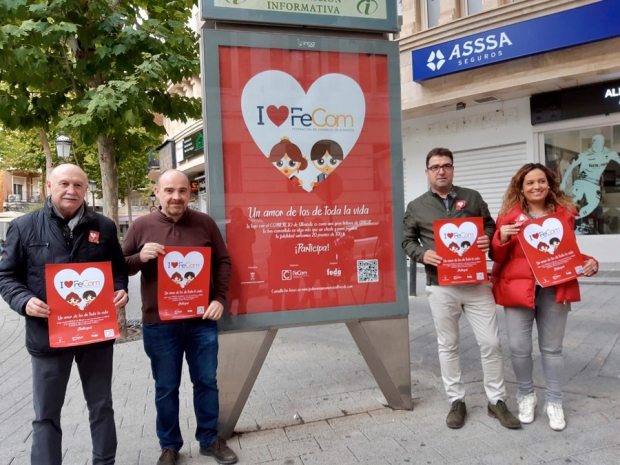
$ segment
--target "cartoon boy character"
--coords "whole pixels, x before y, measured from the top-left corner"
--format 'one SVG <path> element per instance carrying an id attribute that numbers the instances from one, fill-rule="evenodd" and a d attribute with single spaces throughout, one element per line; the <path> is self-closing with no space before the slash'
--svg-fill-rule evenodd
<path id="1" fill-rule="evenodd" d="M 185 280 L 185 285 L 189 284 L 195 277 L 195 274 L 192 272 L 188 272 L 184 274 Z"/>
<path id="2" fill-rule="evenodd" d="M 299 186 L 303 186 L 303 181 L 296 176 L 297 173 L 306 169 L 308 164 L 308 163 L 298 146 L 291 142 L 288 137 L 283 137 L 280 142 L 275 145 L 271 150 L 268 159 L 278 170 L 288 178 L 297 182 Z"/>
<path id="3" fill-rule="evenodd" d="M 182 288 L 183 286 L 182 281 L 183 283 L 183 278 L 181 274 L 177 272 L 175 272 L 171 277 L 172 281 L 176 283 L 177 284 L 181 285 Z"/>
<path id="4" fill-rule="evenodd" d="M 461 249 L 459 254 L 462 255 L 466 253 L 471 246 L 471 243 L 467 241 L 463 241 L 461 244 Z"/>
<path id="5" fill-rule="evenodd" d="M 560 242 L 559 238 L 555 237 L 554 237 L 549 240 L 550 249 L 550 253 L 554 253 L 557 249 L 559 246 Z"/>
<path id="6" fill-rule="evenodd" d="M 314 144 L 311 150 L 311 160 L 313 164 L 321 173 L 317 176 L 316 181 L 311 184 L 313 188 L 319 183 L 326 179 L 328 175 L 332 173 L 343 160 L 344 156 L 341 146 L 336 142 L 332 140 L 320 140 Z"/>
<path id="7" fill-rule="evenodd" d="M 85 307 L 89 305 L 95 300 L 96 296 L 97 296 L 95 292 L 91 290 L 88 290 L 84 292 L 83 297 L 85 303 L 84 305 Z"/>
<path id="8" fill-rule="evenodd" d="M 453 252 L 458 254 L 460 249 L 459 245 L 454 242 L 453 242 L 448 245 L 449 250 Z"/>
<path id="9" fill-rule="evenodd" d="M 548 244 L 544 242 L 540 242 L 537 247 L 539 251 L 544 252 L 549 252 L 549 246 Z"/>
<path id="10" fill-rule="evenodd" d="M 78 305 L 82 300 L 76 293 L 72 292 L 67 295 L 66 300 L 70 305 L 74 306 L 78 306 Z"/>

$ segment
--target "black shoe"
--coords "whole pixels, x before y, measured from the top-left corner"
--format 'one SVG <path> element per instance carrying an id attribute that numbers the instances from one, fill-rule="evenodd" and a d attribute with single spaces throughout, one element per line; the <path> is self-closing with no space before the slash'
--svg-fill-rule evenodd
<path id="1" fill-rule="evenodd" d="M 449 428 L 456 429 L 461 428 L 464 424 L 466 415 L 467 415 L 465 403 L 461 400 L 457 400 L 452 403 L 450 411 L 446 419 L 446 424 Z"/>
<path id="2" fill-rule="evenodd" d="M 517 429 L 521 428 L 521 424 L 519 420 L 509 411 L 504 401 L 499 400 L 495 406 L 489 402 L 488 407 L 488 415 L 493 418 L 497 418 L 502 426 L 511 429 Z"/>
<path id="3" fill-rule="evenodd" d="M 206 456 L 213 457 L 218 464 L 222 464 L 226 465 L 235 464 L 238 460 L 238 458 L 234 451 L 233 451 L 227 446 L 226 441 L 218 437 L 214 444 L 207 448 L 200 448 L 200 454 Z"/>
<path id="4" fill-rule="evenodd" d="M 175 450 L 167 448 L 161 450 L 161 454 L 157 462 L 157 465 L 175 465 L 177 460 L 179 456 L 179 452 Z"/>

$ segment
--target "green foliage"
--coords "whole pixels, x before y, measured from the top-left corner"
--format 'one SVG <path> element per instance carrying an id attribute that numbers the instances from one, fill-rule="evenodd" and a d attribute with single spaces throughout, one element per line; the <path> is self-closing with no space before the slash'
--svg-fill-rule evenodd
<path id="1" fill-rule="evenodd" d="M 4 0 L 0 5 L 0 80 L 7 85 L 0 88 L 0 118 L 7 128 L 35 127 L 47 129 L 53 123 L 64 129 L 73 140 L 78 133 L 85 144 L 93 144 L 100 135 L 120 136 L 130 128 L 145 128 L 147 132 L 162 131 L 153 121 L 152 113 L 161 113 L 173 119 L 185 121 L 189 118 L 200 118 L 200 100 L 171 95 L 166 91 L 170 82 L 178 82 L 199 73 L 198 37 L 188 26 L 194 2 L 189 0 L 140 0 L 129 2 L 102 0 L 58 0 L 51 2 L 36 0 Z"/>
<path id="2" fill-rule="evenodd" d="M 72 157 L 92 178 L 101 180 L 100 169 L 104 170 L 106 205 L 113 217 L 118 196 L 117 181 L 123 195 L 126 184 L 140 186 L 137 165 L 142 162 L 145 170 L 148 149 L 159 144 L 158 136 L 165 131 L 154 122 L 153 114 L 157 113 L 174 120 L 199 119 L 201 114 L 201 100 L 168 94 L 169 85 L 199 74 L 199 56 L 198 37 L 189 26 L 195 0 L 135 0 L 128 2 L 117 0 L 1 0 L 0 8 L 0 124 L 10 130 L 42 129 L 49 133 L 51 145 L 58 130 L 63 130 L 74 142 Z M 118 174 L 109 160 L 112 150 L 109 144 L 101 142 L 113 139 Z M 96 144 L 102 144 L 104 156 L 98 156 Z M 143 145 L 146 140 L 158 140 L 149 147 Z"/>
<path id="3" fill-rule="evenodd" d="M 0 131 L 0 170 L 14 169 L 18 171 L 37 172 L 45 172 L 45 155 L 42 149 L 38 133 L 34 130 L 22 131 L 4 129 Z"/>

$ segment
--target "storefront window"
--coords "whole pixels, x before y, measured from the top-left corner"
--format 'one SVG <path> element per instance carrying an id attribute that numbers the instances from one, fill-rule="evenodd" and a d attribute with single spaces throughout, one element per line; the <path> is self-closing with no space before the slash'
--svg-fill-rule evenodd
<path id="1" fill-rule="evenodd" d="M 546 165 L 556 172 L 561 182 L 561 189 L 575 200 L 579 214 L 575 232 L 580 235 L 607 234 L 620 234 L 620 155 L 620 125 L 593 128 L 564 131 L 545 134 L 545 155 Z"/>

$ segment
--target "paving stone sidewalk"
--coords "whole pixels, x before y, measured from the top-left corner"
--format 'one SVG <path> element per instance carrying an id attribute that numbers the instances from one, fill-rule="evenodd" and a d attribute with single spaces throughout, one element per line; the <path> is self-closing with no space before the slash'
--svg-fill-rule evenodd
<path id="1" fill-rule="evenodd" d="M 289 465 L 392 464 L 590 464 L 620 464 L 620 281 L 610 271 L 609 279 L 582 286 L 582 302 L 573 306 L 565 339 L 566 374 L 565 405 L 568 426 L 564 432 L 552 432 L 542 414 L 543 394 L 540 390 L 537 421 L 518 431 L 509 431 L 487 416 L 478 348 L 466 318 L 462 318 L 462 368 L 467 384 L 468 423 L 460 430 L 449 430 L 444 423 L 449 406 L 441 384 L 435 332 L 423 285 L 423 275 L 418 274 L 418 296 L 410 298 L 410 336 L 414 411 L 393 411 L 381 403 L 382 395 L 344 324 L 294 328 L 280 330 L 229 444 L 239 453 L 240 463 Z M 119 439 L 117 465 L 155 464 L 159 453 L 155 431 L 154 393 L 149 364 L 140 340 L 116 345 L 115 355 L 114 399 Z M 32 416 L 30 359 L 24 347 L 24 322 L 0 300 L 0 465 L 28 465 Z M 90 463 L 90 440 L 87 411 L 75 369 L 68 386 L 63 418 L 65 464 L 80 465 Z M 216 463 L 211 459 L 200 456 L 192 434 L 195 427 L 189 377 L 186 369 L 181 388 L 181 425 L 186 442 L 178 465 Z M 514 378 L 506 349 L 504 353 L 509 395 L 508 406 L 516 411 Z M 537 387 L 543 384 L 540 361 L 537 353 L 535 375 Z M 130 318 L 139 316 L 139 302 L 133 302 L 127 310 Z M 130 293 L 139 296 L 137 279 L 132 277 Z M 503 346 L 507 347 L 500 308 Z"/>

